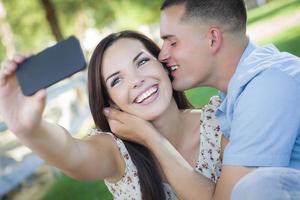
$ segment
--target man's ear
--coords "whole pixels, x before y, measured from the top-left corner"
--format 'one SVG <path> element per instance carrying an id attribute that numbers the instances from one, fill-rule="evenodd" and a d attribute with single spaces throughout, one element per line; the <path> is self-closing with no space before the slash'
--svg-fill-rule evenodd
<path id="1" fill-rule="evenodd" d="M 221 28 L 215 27 L 211 27 L 208 32 L 208 37 L 209 47 L 212 54 L 216 54 L 219 50 L 221 47 L 223 41 L 223 37 L 222 32 L 220 29 Z"/>

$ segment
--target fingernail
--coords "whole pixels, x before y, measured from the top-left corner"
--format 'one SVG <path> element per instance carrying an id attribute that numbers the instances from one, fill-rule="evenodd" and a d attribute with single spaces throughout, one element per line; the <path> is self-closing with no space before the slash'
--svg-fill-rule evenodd
<path id="1" fill-rule="evenodd" d="M 105 115 L 108 115 L 109 113 L 109 108 L 104 108 L 103 111 Z"/>

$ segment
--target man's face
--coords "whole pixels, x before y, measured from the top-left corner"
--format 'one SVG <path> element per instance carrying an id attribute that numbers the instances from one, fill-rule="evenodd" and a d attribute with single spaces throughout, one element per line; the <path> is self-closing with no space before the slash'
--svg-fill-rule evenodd
<path id="1" fill-rule="evenodd" d="M 182 17 L 186 8 L 182 5 L 176 5 L 165 9 L 161 13 L 160 31 L 161 37 L 164 41 L 159 57 L 160 61 L 164 62 L 173 70 L 172 75 L 174 79 L 172 85 L 175 90 L 181 91 L 200 86 L 206 86 L 211 76 L 212 69 L 210 65 L 211 56 L 209 51 L 210 43 L 206 35 L 208 29 L 206 25 L 200 25 L 200 22 L 182 21 L 181 17 Z"/>

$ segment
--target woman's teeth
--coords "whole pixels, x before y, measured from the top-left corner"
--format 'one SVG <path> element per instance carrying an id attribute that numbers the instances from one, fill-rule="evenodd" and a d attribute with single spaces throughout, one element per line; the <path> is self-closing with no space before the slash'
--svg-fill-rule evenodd
<path id="1" fill-rule="evenodd" d="M 157 86 L 154 86 L 152 87 L 148 90 L 142 94 L 137 97 L 135 101 L 136 103 L 140 103 L 142 102 L 153 94 L 157 92 L 158 88 Z"/>

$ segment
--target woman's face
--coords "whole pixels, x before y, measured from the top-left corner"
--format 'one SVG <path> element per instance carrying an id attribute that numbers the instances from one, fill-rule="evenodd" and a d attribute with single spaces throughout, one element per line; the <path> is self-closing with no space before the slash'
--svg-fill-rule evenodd
<path id="1" fill-rule="evenodd" d="M 172 96 L 172 88 L 170 80 L 167 73 L 160 62 L 152 55 L 148 51 L 139 40 L 123 38 L 118 40 L 109 47 L 104 54 L 103 62 L 102 77 L 105 83 L 109 95 L 115 105 L 122 110 L 147 120 L 154 120 L 166 110 L 170 103 Z"/>

